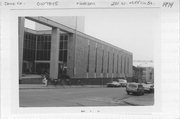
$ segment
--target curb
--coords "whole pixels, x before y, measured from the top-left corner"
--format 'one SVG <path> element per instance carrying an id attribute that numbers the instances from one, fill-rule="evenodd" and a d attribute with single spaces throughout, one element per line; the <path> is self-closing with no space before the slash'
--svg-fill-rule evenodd
<path id="1" fill-rule="evenodd" d="M 154 105 L 154 101 L 152 101 L 152 105 L 151 102 L 149 102 L 147 99 L 150 99 L 146 97 L 146 98 L 145 98 L 144 99 L 140 101 L 140 100 L 137 101 L 138 98 L 137 99 L 133 97 L 130 97 L 124 100 L 122 100 L 125 103 L 129 105 L 132 105 L 132 106 L 153 106 Z M 145 95 L 148 96 L 149 94 Z M 155 97 L 153 96 L 153 98 Z M 139 97 L 140 98 L 140 97 Z M 153 99 L 154 100 L 154 99 Z"/>
<path id="2" fill-rule="evenodd" d="M 133 103 L 126 101 L 122 101 L 125 103 L 132 106 L 144 106 L 142 105 L 141 105 Z"/>
<path id="3" fill-rule="evenodd" d="M 97 86 L 59 86 L 55 87 L 51 86 L 52 87 L 19 87 L 20 90 L 27 89 L 25 90 L 30 89 L 61 89 L 74 88 L 105 88 L 107 87 Z"/>

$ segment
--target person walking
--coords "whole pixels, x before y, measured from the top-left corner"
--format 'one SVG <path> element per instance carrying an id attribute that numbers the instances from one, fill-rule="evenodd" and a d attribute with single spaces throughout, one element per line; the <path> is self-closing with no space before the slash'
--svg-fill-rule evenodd
<path id="1" fill-rule="evenodd" d="M 43 81 L 42 81 L 45 87 L 49 86 L 48 85 L 48 81 L 45 75 L 43 77 Z"/>

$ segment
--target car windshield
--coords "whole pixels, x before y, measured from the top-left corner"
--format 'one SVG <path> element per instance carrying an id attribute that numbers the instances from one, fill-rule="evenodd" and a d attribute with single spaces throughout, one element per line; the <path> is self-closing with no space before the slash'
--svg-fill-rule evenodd
<path id="1" fill-rule="evenodd" d="M 142 85 L 138 85 L 139 89 L 140 88 L 144 87 Z"/>
<path id="2" fill-rule="evenodd" d="M 129 84 L 128 87 L 133 88 L 137 88 L 137 85 L 133 84 Z"/>
<path id="3" fill-rule="evenodd" d="M 119 82 L 125 82 L 127 81 L 123 79 L 119 79 Z"/>

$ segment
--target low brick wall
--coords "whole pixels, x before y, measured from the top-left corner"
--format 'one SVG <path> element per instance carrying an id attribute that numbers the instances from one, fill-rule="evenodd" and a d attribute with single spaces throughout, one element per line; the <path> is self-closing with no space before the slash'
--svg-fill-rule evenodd
<path id="1" fill-rule="evenodd" d="M 70 79 L 71 85 L 107 85 L 105 84 L 111 81 L 111 79 L 106 79 L 108 78 L 104 79 L 100 78 L 95 79 L 93 78 L 89 79 L 91 78 L 85 79 L 81 79 L 77 78 L 79 79 Z M 24 78 L 26 79 L 21 79 L 19 83 L 22 84 L 42 84 L 42 78 Z"/>
<path id="2" fill-rule="evenodd" d="M 106 85 L 106 83 L 108 83 L 112 81 L 114 79 L 108 78 L 95 78 L 97 79 L 93 78 L 84 78 L 86 79 L 82 78 L 79 78 L 75 79 L 70 79 L 71 86 L 72 85 Z M 42 84 L 42 78 L 24 78 L 26 79 L 21 79 L 20 82 L 20 84 Z M 65 84 L 68 82 L 64 81 Z M 128 82 L 132 79 L 127 79 L 129 80 Z M 51 82 L 48 83 L 51 84 Z"/>
<path id="3" fill-rule="evenodd" d="M 105 84 L 111 81 L 111 79 L 107 78 L 102 78 L 104 79 L 100 78 L 95 78 L 97 79 L 93 78 L 88 78 L 86 79 L 71 79 L 71 84 L 74 85 L 81 85 L 79 84 L 88 85 L 107 85 Z"/>
<path id="4" fill-rule="evenodd" d="M 22 84 L 42 84 L 42 78 L 23 78 L 25 79 L 21 79 L 19 83 Z"/>

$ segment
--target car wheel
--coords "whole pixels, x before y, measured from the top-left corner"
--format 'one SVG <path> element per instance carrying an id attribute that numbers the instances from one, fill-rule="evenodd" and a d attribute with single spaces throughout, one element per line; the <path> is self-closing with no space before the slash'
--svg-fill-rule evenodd
<path id="1" fill-rule="evenodd" d="M 144 91 L 142 91 L 142 95 L 144 95 Z"/>
<path id="2" fill-rule="evenodd" d="M 154 89 L 152 89 L 152 93 L 154 93 Z"/>
<path id="3" fill-rule="evenodd" d="M 138 96 L 142 95 L 142 91 L 140 91 L 138 92 L 137 93 Z"/>
<path id="4" fill-rule="evenodd" d="M 137 96 L 140 96 L 140 92 L 137 92 Z"/>
<path id="5" fill-rule="evenodd" d="M 153 93 L 153 91 L 154 90 L 150 89 L 150 93 Z"/>
<path id="6" fill-rule="evenodd" d="M 128 96 L 130 93 L 128 90 L 127 92 Z"/>

